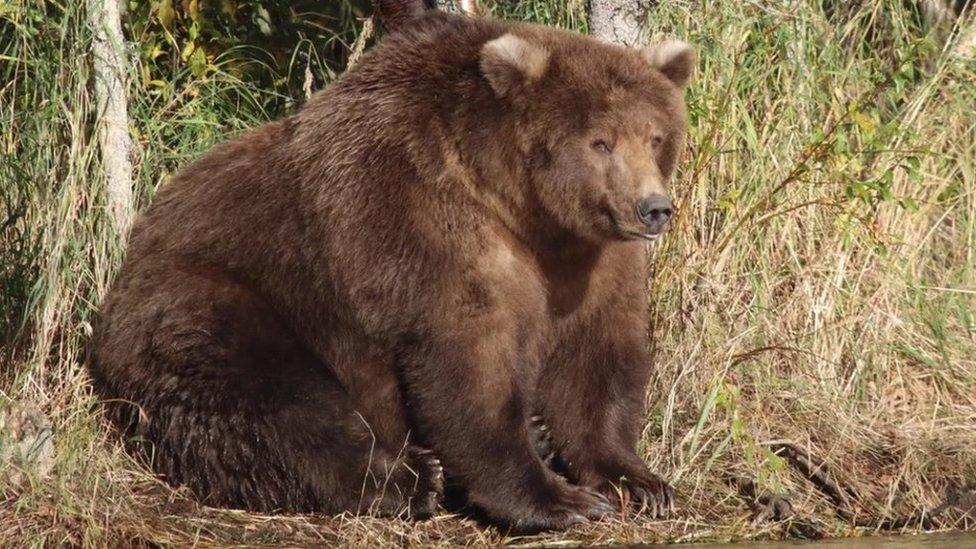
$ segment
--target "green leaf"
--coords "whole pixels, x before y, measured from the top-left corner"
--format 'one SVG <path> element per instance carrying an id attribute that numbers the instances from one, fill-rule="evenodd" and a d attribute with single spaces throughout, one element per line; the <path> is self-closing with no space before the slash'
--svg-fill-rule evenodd
<path id="1" fill-rule="evenodd" d="M 190 56 L 188 61 L 191 72 L 198 77 L 203 76 L 206 72 L 208 65 L 205 52 L 202 48 L 196 48 Z"/>
<path id="2" fill-rule="evenodd" d="M 878 126 L 874 117 L 866 113 L 859 111 L 855 111 L 852 115 L 853 119 L 862 133 L 867 137 L 873 136 L 876 131 Z"/>
<path id="3" fill-rule="evenodd" d="M 266 36 L 270 36 L 274 33 L 271 24 L 271 14 L 262 6 L 258 5 L 255 11 L 256 19 L 256 23 L 261 34 Z"/>
<path id="4" fill-rule="evenodd" d="M 196 51 L 196 45 L 191 41 L 186 44 L 181 53 L 181 59 L 185 62 L 187 62 L 192 54 Z"/>
<path id="5" fill-rule="evenodd" d="M 190 0 L 186 5 L 187 12 L 191 20 L 195 23 L 199 22 L 201 14 L 201 12 L 198 0 Z"/>
<path id="6" fill-rule="evenodd" d="M 173 0 L 161 0 L 158 5 L 157 12 L 157 17 L 161 25 L 167 30 L 171 29 L 176 17 L 176 13 L 173 4 Z"/>

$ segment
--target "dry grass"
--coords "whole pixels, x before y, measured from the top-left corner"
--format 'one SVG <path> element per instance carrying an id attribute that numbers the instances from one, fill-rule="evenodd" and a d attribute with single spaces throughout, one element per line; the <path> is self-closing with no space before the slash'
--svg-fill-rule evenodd
<path id="1" fill-rule="evenodd" d="M 860 494 L 854 510 L 865 524 L 938 506 L 949 489 L 976 481 L 976 62 L 970 50 L 924 36 L 898 2 L 864 1 L 829 22 L 817 2 L 665 3 L 651 10 L 653 30 L 685 37 L 700 48 L 699 78 L 688 94 L 693 116 L 689 147 L 677 186 L 680 215 L 670 237 L 655 251 L 651 283 L 656 368 L 641 451 L 652 467 L 674 480 L 682 510 L 672 521 L 619 520 L 541 537 L 512 538 L 445 514 L 423 524 L 357 517 L 269 516 L 199 507 L 186 494 L 161 484 L 122 451 L 102 422 L 82 368 L 91 316 L 111 280 L 121 252 L 107 220 L 92 139 L 85 20 L 74 5 L 17 0 L 0 6 L 0 274 L 0 362 L 0 409 L 9 412 L 0 450 L 29 435 L 11 429 L 10 409 L 33 409 L 50 421 L 54 453 L 49 472 L 42 463 L 4 458 L 0 466 L 0 546 L 32 544 L 115 545 L 498 544 L 649 542 L 781 537 L 797 533 L 798 522 L 839 537 L 871 532 L 836 518 L 828 500 L 764 443 L 785 438 L 825 461 L 837 480 Z M 137 194 L 144 205 L 165 175 L 232 131 L 264 121 L 268 94 L 219 70 L 219 65 L 201 77 L 179 73 L 161 89 L 133 84 L 133 130 L 138 141 Z M 762 493 L 788 493 L 801 521 L 759 523 L 728 482 L 730 476 L 751 479 Z M 504 15 L 582 28 L 581 4 L 538 1 L 490 5 Z M 940 527 L 963 526 L 952 510 Z M 960 24 L 972 36 L 972 18 Z"/>

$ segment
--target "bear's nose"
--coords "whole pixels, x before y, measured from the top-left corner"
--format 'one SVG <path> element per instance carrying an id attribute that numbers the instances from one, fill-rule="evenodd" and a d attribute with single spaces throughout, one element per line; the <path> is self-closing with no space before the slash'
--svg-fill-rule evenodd
<path id="1" fill-rule="evenodd" d="M 650 234 L 656 234 L 661 232 L 668 221 L 672 214 L 672 204 L 667 196 L 660 194 L 656 194 L 639 199 L 636 206 L 636 214 L 639 221 L 648 228 Z"/>

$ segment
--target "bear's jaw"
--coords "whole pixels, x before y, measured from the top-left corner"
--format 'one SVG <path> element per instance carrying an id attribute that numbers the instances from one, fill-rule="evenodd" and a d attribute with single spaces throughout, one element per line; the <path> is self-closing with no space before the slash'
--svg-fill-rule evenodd
<path id="1" fill-rule="evenodd" d="M 632 231 L 628 231 L 627 234 L 630 240 L 645 240 L 650 242 L 654 242 L 660 240 L 664 236 L 664 232 L 656 233 L 647 233 Z"/>

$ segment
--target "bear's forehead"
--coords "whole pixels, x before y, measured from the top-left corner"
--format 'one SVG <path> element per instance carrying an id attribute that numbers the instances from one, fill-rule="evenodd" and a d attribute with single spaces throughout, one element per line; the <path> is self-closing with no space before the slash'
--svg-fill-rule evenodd
<path id="1" fill-rule="evenodd" d="M 647 62 L 638 50 L 593 39 L 579 40 L 571 41 L 560 40 L 553 49 L 551 59 L 555 73 L 570 84 L 574 84 L 581 88 L 609 94 L 613 97 L 629 100 L 642 99 L 659 104 L 671 103 L 674 95 L 674 86 Z"/>
<path id="2" fill-rule="evenodd" d="M 554 29 L 546 29 L 552 32 L 543 38 L 546 47 L 552 55 L 552 60 L 558 64 L 575 68 L 592 76 L 604 80 L 611 80 L 620 85 L 638 85 L 649 82 L 664 84 L 658 80 L 659 75 L 641 54 L 638 49 L 609 42 L 596 38 Z"/>
<path id="3" fill-rule="evenodd" d="M 603 111 L 590 113 L 583 124 L 583 128 L 600 128 L 646 136 L 654 134 L 669 133 L 669 128 L 674 124 L 675 116 L 667 107 L 647 102 L 633 102 L 621 101 L 615 104 L 611 102 Z"/>
<path id="4" fill-rule="evenodd" d="M 608 118 L 621 124 L 636 123 L 663 123 L 680 112 L 679 97 L 665 79 L 655 74 L 649 69 L 642 69 L 638 72 L 629 72 L 618 67 L 606 67 L 595 73 L 572 66 L 568 74 L 554 75 L 559 81 L 556 85 L 564 84 L 563 92 L 573 98 L 565 104 L 586 105 L 587 118 Z"/>
<path id="5" fill-rule="evenodd" d="M 582 129 L 598 123 L 608 123 L 618 127 L 640 125 L 667 125 L 682 117 L 683 101 L 680 90 L 651 65 L 639 49 L 621 45 L 563 30 L 544 27 L 518 25 L 518 33 L 530 41 L 544 47 L 549 54 L 549 65 L 539 89 L 546 95 L 539 100 L 549 108 L 562 112 L 564 121 Z"/>

